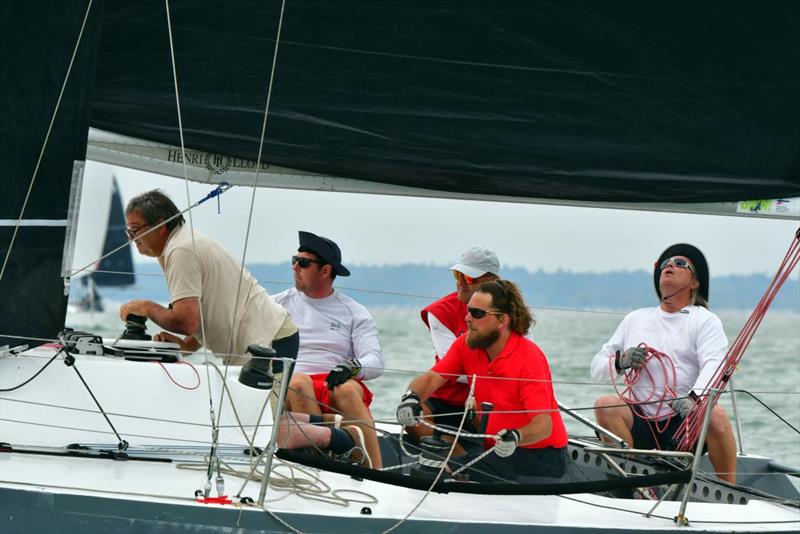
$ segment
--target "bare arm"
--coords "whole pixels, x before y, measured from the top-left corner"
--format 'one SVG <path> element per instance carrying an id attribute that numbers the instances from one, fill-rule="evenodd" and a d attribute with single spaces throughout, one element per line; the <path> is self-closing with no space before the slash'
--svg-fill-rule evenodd
<path id="1" fill-rule="evenodd" d="M 425 401 L 428 397 L 446 382 L 446 379 L 440 375 L 432 371 L 429 371 L 417 377 L 410 383 L 408 389 L 418 395 L 421 402 Z"/>
<path id="2" fill-rule="evenodd" d="M 146 317 L 166 330 L 186 335 L 192 335 L 199 330 L 200 322 L 200 310 L 199 299 L 194 297 L 177 300 L 170 308 L 166 308 L 152 301 L 146 300 L 134 300 L 122 305 L 120 309 L 120 317 L 123 322 L 130 313 Z"/>
<path id="3" fill-rule="evenodd" d="M 190 335 L 183 338 L 174 335 L 168 332 L 163 331 L 153 336 L 153 341 L 170 342 L 178 344 L 182 352 L 191 353 L 199 349 L 201 345 L 195 337 Z"/>
<path id="4" fill-rule="evenodd" d="M 550 436 L 552 432 L 552 419 L 550 415 L 545 413 L 540 413 L 532 418 L 528 424 L 516 429 L 520 434 L 520 438 L 519 445 L 529 445 L 540 441 Z"/>

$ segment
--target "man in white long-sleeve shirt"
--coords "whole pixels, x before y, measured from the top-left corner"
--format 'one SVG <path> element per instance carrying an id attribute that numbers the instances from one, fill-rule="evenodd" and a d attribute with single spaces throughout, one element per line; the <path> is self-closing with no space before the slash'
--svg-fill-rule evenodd
<path id="1" fill-rule="evenodd" d="M 367 449 L 373 468 L 383 467 L 373 418 L 369 409 L 373 394 L 362 381 L 376 378 L 383 374 L 384 362 L 375 322 L 365 307 L 332 287 L 336 276 L 349 276 L 349 270 L 343 266 L 339 247 L 331 240 L 309 232 L 299 231 L 299 251 L 292 259 L 295 287 L 274 296 L 275 301 L 288 310 L 300 333 L 300 346 L 287 397 L 287 408 L 292 411 L 310 414 L 313 422 L 320 420 L 322 414 L 342 414 L 345 419 L 359 425 L 364 434 Z"/>
<path id="2" fill-rule="evenodd" d="M 682 243 L 670 246 L 661 255 L 654 266 L 654 282 L 660 306 L 636 310 L 625 317 L 611 338 L 593 358 L 591 366 L 592 379 L 597 382 L 610 382 L 611 372 L 620 375 L 632 369 L 642 369 L 632 393 L 635 401 L 644 403 L 628 407 L 618 395 L 603 396 L 595 401 L 595 413 L 598 423 L 636 448 L 673 450 L 672 437 L 694 405 L 691 394 L 702 395 L 726 354 L 728 344 L 720 319 L 707 309 L 709 281 L 708 267 L 702 252 L 694 246 Z M 723 408 L 718 405 L 713 408 L 707 439 L 709 457 L 720 478 L 733 483 L 736 478 L 736 446 L 729 420 Z M 647 357 L 643 344 L 669 356 L 675 368 L 675 400 L 668 399 L 663 403 L 645 403 L 654 390 L 658 399 L 667 383 L 659 360 Z"/>

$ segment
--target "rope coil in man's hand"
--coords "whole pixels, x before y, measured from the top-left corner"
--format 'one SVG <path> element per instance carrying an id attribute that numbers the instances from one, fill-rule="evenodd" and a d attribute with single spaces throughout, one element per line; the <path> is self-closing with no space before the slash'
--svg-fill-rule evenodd
<path id="1" fill-rule="evenodd" d="M 609 372 L 613 388 L 619 397 L 634 410 L 638 417 L 655 423 L 656 429 L 660 433 L 666 429 L 674 413 L 668 403 L 679 396 L 676 392 L 677 382 L 676 371 L 673 363 L 668 355 L 644 344 L 640 343 L 638 347 L 643 348 L 646 354 L 644 364 L 640 369 L 628 368 L 624 375 L 624 389 L 620 390 L 615 380 L 616 374 L 615 363 L 617 359 L 617 355 L 611 355 L 609 359 Z M 651 388 L 644 399 L 637 398 L 633 389 L 638 388 L 641 397 L 642 386 L 637 385 L 641 377 L 643 372 L 649 377 Z M 648 363 L 652 360 L 656 360 L 663 379 L 663 387 L 659 388 Z M 656 415 L 648 415 L 639 406 L 643 404 L 656 404 Z M 666 404 L 668 415 L 665 419 L 662 409 Z"/>

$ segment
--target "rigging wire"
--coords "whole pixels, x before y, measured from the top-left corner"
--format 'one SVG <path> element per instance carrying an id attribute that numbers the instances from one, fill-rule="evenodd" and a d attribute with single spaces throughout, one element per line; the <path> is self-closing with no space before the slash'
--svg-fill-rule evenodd
<path id="1" fill-rule="evenodd" d="M 23 382 L 17 385 L 10 388 L 0 388 L 0 393 L 10 392 L 21 388 L 31 382 L 43 372 L 63 351 L 63 349 L 55 353 L 36 373 L 29 378 Z"/>
<path id="2" fill-rule="evenodd" d="M 686 417 L 676 431 L 674 438 L 678 443 L 676 450 L 686 451 L 693 448 L 701 431 L 708 403 L 716 405 L 722 390 L 724 390 L 742 358 L 780 288 L 800 261 L 800 227 L 793 237 L 788 249 L 767 289 L 755 307 L 751 315 L 729 348 L 725 357 L 704 389 L 702 398 L 698 399 L 690 413 Z"/>
<path id="3" fill-rule="evenodd" d="M 168 33 L 171 64 L 175 95 L 178 127 L 187 204 L 190 204 L 190 199 L 186 152 L 177 73 L 169 0 L 165 0 L 165 10 Z M 218 438 L 218 430 L 215 426 L 214 408 L 212 396 L 210 374 L 208 367 L 206 367 L 208 390 L 209 414 L 212 424 L 211 458 L 208 465 L 207 480 L 205 488 L 205 497 L 209 497 L 211 475 Z M 199 268 L 201 263 L 197 252 L 192 212 L 189 211 L 189 226 L 192 243 L 192 251 Z M 205 343 L 206 338 L 205 329 L 205 320 L 202 307 L 202 300 L 205 295 L 200 295 L 199 302 L 200 328 L 202 337 Z M 203 354 L 207 363 L 209 362 L 208 358 L 209 350 L 203 346 Z M 219 477 L 219 465 L 217 461 L 218 479 Z M 220 404 L 219 410 L 223 409 Z"/>
<path id="4" fill-rule="evenodd" d="M 82 39 L 88 18 L 91 11 L 93 0 L 89 0 L 81 26 L 68 66 L 45 137 L 27 190 L 26 195 L 5 256 L 0 273 L 0 281 L 2 281 L 19 229 L 32 192 L 35 181 L 58 113 L 62 100 Z"/>

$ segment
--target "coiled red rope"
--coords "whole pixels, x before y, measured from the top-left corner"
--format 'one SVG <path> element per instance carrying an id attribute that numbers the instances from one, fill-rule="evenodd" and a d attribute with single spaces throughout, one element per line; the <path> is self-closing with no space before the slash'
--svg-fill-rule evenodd
<path id="1" fill-rule="evenodd" d="M 624 375 L 624 388 L 620 391 L 617 386 L 615 378 L 617 374 L 615 368 L 616 355 L 612 355 L 609 359 L 609 371 L 614 389 L 619 397 L 628 404 L 638 417 L 653 422 L 657 432 L 661 433 L 667 428 L 674 413 L 668 403 L 677 396 L 676 391 L 677 378 L 674 364 L 668 355 L 644 344 L 640 343 L 638 347 L 643 348 L 646 354 L 644 364 L 640 369 L 628 369 Z M 645 398 L 642 398 L 642 386 L 637 385 L 643 372 L 650 378 L 651 387 Z M 660 379 L 656 379 L 653 375 L 648 364 L 652 359 L 660 364 L 656 367 L 660 372 Z M 656 404 L 656 415 L 647 415 L 641 406 L 645 404 Z M 635 388 L 638 392 L 638 396 L 634 393 Z M 657 384 L 664 384 L 660 388 Z M 666 406 L 666 410 L 662 409 Z"/>
<path id="2" fill-rule="evenodd" d="M 780 288 L 788 278 L 800 260 L 800 229 L 798 229 L 772 281 L 747 321 L 732 344 L 716 372 L 709 381 L 692 410 L 687 416 L 676 431 L 674 438 L 677 444 L 676 450 L 685 451 L 694 449 L 702 427 L 704 417 L 709 401 L 715 405 L 730 379 L 759 326 Z M 712 394 L 711 389 L 715 390 Z"/>

